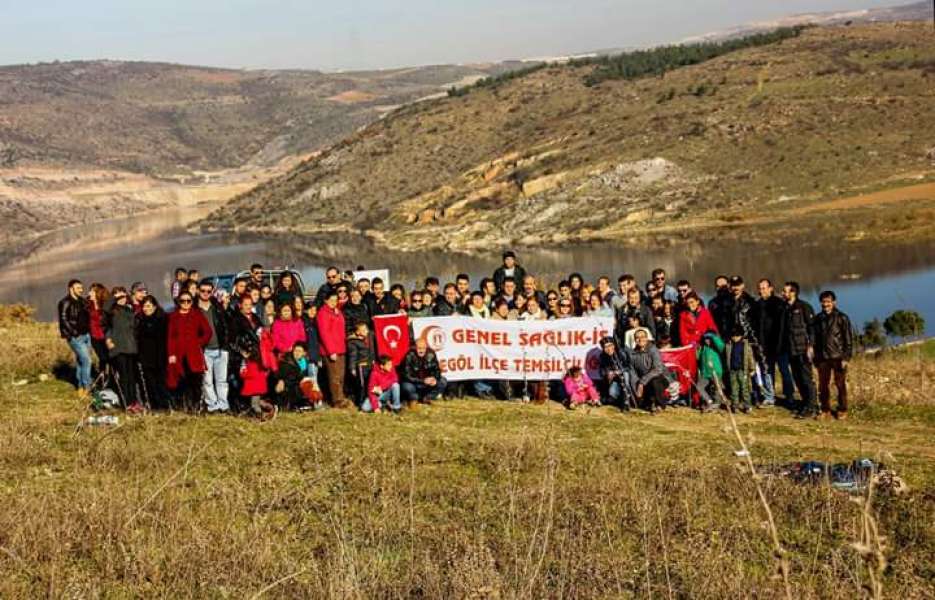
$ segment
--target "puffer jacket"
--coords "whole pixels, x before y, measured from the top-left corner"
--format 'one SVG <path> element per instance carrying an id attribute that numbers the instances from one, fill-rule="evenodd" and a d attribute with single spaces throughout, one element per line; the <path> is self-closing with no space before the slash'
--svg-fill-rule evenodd
<path id="1" fill-rule="evenodd" d="M 649 307 L 641 303 L 634 307 L 627 302 L 620 310 L 616 311 L 615 318 L 616 319 L 615 330 L 619 343 L 622 343 L 625 337 L 625 333 L 629 329 L 628 320 L 629 316 L 636 316 L 640 318 L 641 325 L 647 328 L 655 339 L 656 335 L 655 324 L 652 313 Z"/>
<path id="2" fill-rule="evenodd" d="M 354 304 L 350 302 L 346 303 L 343 308 L 343 312 L 345 320 L 345 331 L 347 336 L 352 335 L 357 324 L 361 322 L 366 323 L 370 326 L 371 322 L 371 316 L 370 307 L 367 303 L 362 301 L 360 304 Z"/>
<path id="3" fill-rule="evenodd" d="M 780 317 L 779 348 L 779 353 L 787 353 L 792 356 L 798 356 L 805 355 L 809 346 L 813 346 L 814 335 L 813 328 L 814 311 L 809 304 L 797 298 L 793 304 L 786 303 Z"/>
<path id="4" fill-rule="evenodd" d="M 58 307 L 59 330 L 62 338 L 67 339 L 81 336 L 90 333 L 90 313 L 85 299 L 81 298 L 73 298 L 69 294 L 59 302 Z"/>
<path id="5" fill-rule="evenodd" d="M 835 308 L 831 313 L 820 312 L 814 319 L 813 323 L 815 360 L 850 360 L 853 355 L 853 332 L 849 317 Z"/>
<path id="6" fill-rule="evenodd" d="M 370 339 L 363 339 L 357 336 L 352 336 L 347 339 L 346 345 L 347 347 L 347 367 L 348 371 L 356 376 L 360 368 L 369 369 L 373 366 L 374 357 Z"/>
<path id="7" fill-rule="evenodd" d="M 433 377 L 437 379 L 441 377 L 441 369 L 435 353 L 431 350 L 427 350 L 425 356 L 419 357 L 415 349 L 411 349 L 407 354 L 404 360 L 402 368 L 402 373 L 404 381 L 414 383 L 420 383 L 425 379 L 429 377 Z"/>

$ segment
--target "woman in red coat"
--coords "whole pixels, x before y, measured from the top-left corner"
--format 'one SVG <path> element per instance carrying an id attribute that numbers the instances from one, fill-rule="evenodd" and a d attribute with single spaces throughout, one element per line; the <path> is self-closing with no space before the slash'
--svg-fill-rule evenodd
<path id="1" fill-rule="evenodd" d="M 708 331 L 718 332 L 715 322 L 710 312 L 703 306 L 699 297 L 695 292 L 691 292 L 684 298 L 688 310 L 682 311 L 679 318 L 679 339 L 682 346 L 699 345 L 702 338 Z"/>
<path id="2" fill-rule="evenodd" d="M 207 369 L 204 357 L 204 347 L 210 342 L 212 335 L 211 327 L 201 310 L 193 310 L 193 297 L 186 290 L 177 297 L 178 309 L 169 315 L 167 329 L 167 350 L 168 360 L 167 383 L 169 388 L 181 393 L 184 406 L 190 410 L 197 410 L 201 401 L 202 378 Z M 184 380 L 184 386 L 179 386 Z"/>
<path id="3" fill-rule="evenodd" d="M 338 306 L 339 299 L 337 291 L 330 291 L 325 299 L 325 303 L 318 312 L 317 321 L 320 348 L 328 378 L 332 406 L 339 408 L 345 408 L 349 403 L 343 392 L 345 368 L 346 340 L 345 319 L 342 311 Z"/>

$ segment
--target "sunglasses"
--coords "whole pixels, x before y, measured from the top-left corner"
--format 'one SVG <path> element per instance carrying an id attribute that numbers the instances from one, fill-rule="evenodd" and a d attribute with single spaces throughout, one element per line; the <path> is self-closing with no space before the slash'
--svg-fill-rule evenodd
<path id="1" fill-rule="evenodd" d="M 179 304 L 190 304 L 193 302 L 192 299 L 180 299 L 179 302 Z"/>
<path id="2" fill-rule="evenodd" d="M 208 294 L 212 293 L 213 290 L 211 289 L 204 288 L 199 290 L 199 292 L 202 294 Z"/>
<path id="3" fill-rule="evenodd" d="M 119 294 L 114 296 L 114 299 L 117 300 L 127 299 L 127 296 L 122 294 Z"/>
<path id="4" fill-rule="evenodd" d="M 571 308 L 571 306 L 570 304 L 566 304 L 562 303 L 564 304 L 560 304 L 560 308 Z"/>

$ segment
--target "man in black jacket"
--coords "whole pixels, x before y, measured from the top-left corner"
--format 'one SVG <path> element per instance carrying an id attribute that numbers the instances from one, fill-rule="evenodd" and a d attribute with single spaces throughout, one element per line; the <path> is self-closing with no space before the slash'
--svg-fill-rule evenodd
<path id="1" fill-rule="evenodd" d="M 433 311 L 434 316 L 449 316 L 462 314 L 462 308 L 460 303 L 456 286 L 452 283 L 447 283 L 444 288 L 443 296 L 437 298 Z"/>
<path id="2" fill-rule="evenodd" d="M 493 278 L 498 291 L 502 292 L 505 279 L 511 277 L 514 282 L 522 283 L 526 275 L 525 269 L 517 263 L 515 254 L 511 249 L 502 254 L 503 265 L 494 271 Z"/>
<path id="3" fill-rule="evenodd" d="M 656 339 L 655 321 L 651 311 L 647 305 L 641 302 L 640 292 L 639 289 L 634 287 L 627 292 L 627 301 L 622 307 L 615 312 L 615 334 L 617 346 L 621 348 L 625 346 L 625 340 L 626 332 L 630 329 L 629 318 L 634 316 L 640 319 L 640 325 L 647 328 L 650 332 L 652 339 Z"/>
<path id="4" fill-rule="evenodd" d="M 212 279 L 204 279 L 199 283 L 197 305 L 204 315 L 212 331 L 212 338 L 205 347 L 203 352 L 207 369 L 202 380 L 202 394 L 209 414 L 222 414 L 230 411 L 228 369 L 230 360 L 228 340 L 229 316 L 214 294 L 215 287 Z"/>
<path id="5" fill-rule="evenodd" d="M 631 404 L 635 404 L 631 382 L 631 367 L 628 354 L 624 351 L 619 350 L 613 338 L 608 336 L 601 340 L 600 373 L 604 384 L 602 404 L 619 406 L 624 411 L 629 410 Z"/>
<path id="6" fill-rule="evenodd" d="M 773 405 L 775 400 L 776 367 L 778 366 L 782 376 L 784 397 L 788 399 L 794 395 L 794 385 L 788 361 L 788 356 L 779 354 L 779 332 L 781 316 L 784 309 L 784 303 L 782 299 L 775 295 L 773 285 L 769 279 L 763 278 L 758 283 L 758 290 L 759 298 L 755 301 L 751 314 L 751 322 L 759 348 L 762 353 L 765 366 L 763 375 L 764 385 L 763 405 Z"/>
<path id="7" fill-rule="evenodd" d="M 338 285 L 342 283 L 339 270 L 336 267 L 332 266 L 326 270 L 325 275 L 326 281 L 321 285 L 317 291 L 315 301 L 316 306 L 321 307 L 330 294 L 335 293 L 337 290 Z"/>
<path id="8" fill-rule="evenodd" d="M 815 361 L 819 376 L 819 396 L 822 419 L 831 417 L 830 394 L 830 381 L 833 374 L 838 396 L 836 415 L 838 419 L 847 419 L 847 392 L 846 381 L 847 365 L 853 354 L 853 333 L 849 317 L 837 309 L 836 296 L 833 291 L 824 291 L 819 295 L 822 311 L 814 318 L 815 352 Z"/>
<path id="9" fill-rule="evenodd" d="M 447 384 L 446 380 L 442 376 L 440 366 L 435 353 L 428 346 L 426 340 L 420 339 L 415 342 L 415 347 L 408 352 L 402 364 L 402 374 L 401 389 L 408 402 L 418 402 L 430 404 L 435 400 L 440 398 Z"/>
<path id="10" fill-rule="evenodd" d="M 786 302 L 780 320 L 779 351 L 788 355 L 792 376 L 801 398 L 797 412 L 799 418 L 816 417 L 817 411 L 814 381 L 812 371 L 812 360 L 814 355 L 813 310 L 809 304 L 799 299 L 800 285 L 794 281 L 789 281 L 784 285 L 783 294 Z M 788 397 L 787 402 L 792 400 Z"/>
<path id="11" fill-rule="evenodd" d="M 79 396 L 83 398 L 88 395 L 91 385 L 91 351 L 90 328 L 90 314 L 86 301 L 83 296 L 84 289 L 81 281 L 74 279 L 68 282 L 67 294 L 58 304 L 58 317 L 60 334 L 67 342 L 75 355 L 76 363 L 76 379 Z"/>
<path id="12" fill-rule="evenodd" d="M 381 278 L 374 278 L 371 283 L 371 294 L 366 300 L 371 318 L 376 316 L 396 314 L 400 311 L 400 303 L 394 296 L 386 291 L 385 284 Z"/>

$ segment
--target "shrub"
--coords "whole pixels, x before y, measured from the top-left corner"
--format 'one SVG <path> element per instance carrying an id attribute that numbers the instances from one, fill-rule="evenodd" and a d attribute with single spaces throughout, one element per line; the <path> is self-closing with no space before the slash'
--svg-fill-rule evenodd
<path id="1" fill-rule="evenodd" d="M 903 338 L 920 336 L 925 329 L 925 320 L 918 312 L 907 310 L 897 310 L 884 320 L 883 326 L 887 334 L 893 336 Z"/>

